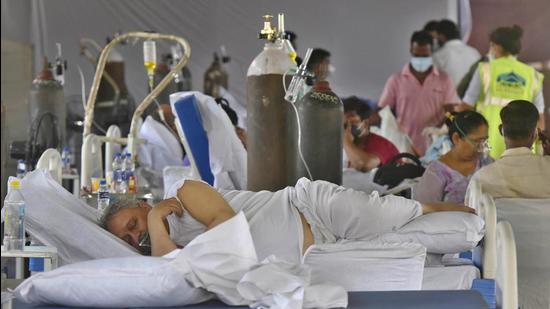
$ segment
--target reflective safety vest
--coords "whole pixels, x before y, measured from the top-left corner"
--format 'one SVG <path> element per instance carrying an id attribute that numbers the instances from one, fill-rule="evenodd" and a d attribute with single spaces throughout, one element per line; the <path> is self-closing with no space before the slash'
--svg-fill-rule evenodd
<path id="1" fill-rule="evenodd" d="M 498 130 L 501 123 L 500 114 L 501 109 L 513 100 L 526 100 L 532 102 L 536 96 L 541 90 L 543 79 L 543 75 L 531 67 L 517 60 L 515 57 L 510 56 L 496 59 L 489 62 L 481 62 L 478 67 L 481 83 L 481 89 L 480 96 L 476 105 L 476 110 L 484 116 L 489 124 L 489 144 L 491 148 L 490 154 L 494 159 L 498 159 L 505 150 L 504 139 Z"/>

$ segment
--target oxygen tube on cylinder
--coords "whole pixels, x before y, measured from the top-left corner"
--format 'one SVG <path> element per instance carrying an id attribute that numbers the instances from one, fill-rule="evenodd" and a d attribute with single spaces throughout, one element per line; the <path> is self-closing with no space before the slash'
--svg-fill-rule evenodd
<path id="1" fill-rule="evenodd" d="M 298 152 L 301 160 L 308 174 L 310 180 L 313 180 L 313 176 L 307 163 L 302 152 L 302 133 L 300 119 L 298 110 L 295 104 L 298 98 L 299 94 L 303 88 L 306 79 L 309 75 L 306 68 L 313 49 L 309 47 L 306 52 L 305 58 L 290 82 L 290 86 L 286 90 L 285 83 L 286 72 L 283 76 L 283 87 L 285 87 L 285 100 L 289 102 L 292 106 L 296 116 L 296 120 L 298 131 Z"/>

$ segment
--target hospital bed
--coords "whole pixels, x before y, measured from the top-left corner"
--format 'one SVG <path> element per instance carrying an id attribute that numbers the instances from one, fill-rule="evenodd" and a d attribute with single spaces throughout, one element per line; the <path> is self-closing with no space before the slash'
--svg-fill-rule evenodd
<path id="1" fill-rule="evenodd" d="M 394 304 L 399 301 L 412 305 L 408 308 L 414 308 L 413 304 L 418 304 L 418 308 L 429 308 L 430 304 L 442 304 L 433 299 L 445 299 L 445 303 L 456 303 L 458 308 L 473 307 L 485 307 L 479 303 L 481 295 L 478 291 L 481 291 L 488 303 L 497 303 L 500 308 L 518 308 L 510 303 L 514 303 L 514 277 L 515 271 L 509 269 L 515 265 L 515 246 L 513 242 L 513 234 L 509 225 L 500 221 L 496 226 L 496 214 L 489 196 L 483 196 L 473 200 L 478 212 L 487 221 L 487 231 L 486 238 L 482 246 L 483 251 L 482 258 L 475 262 L 482 267 L 483 279 L 495 279 L 492 287 L 489 281 L 482 281 L 468 282 L 469 279 L 464 279 L 461 286 L 457 288 L 461 291 L 426 291 L 392 292 L 356 292 L 350 293 L 350 307 L 354 309 L 356 303 L 358 309 L 365 304 Z M 465 266 L 453 266 L 442 268 L 438 270 L 433 269 L 425 270 L 426 277 L 438 278 L 439 282 L 431 282 L 432 286 L 438 286 L 442 282 L 449 282 L 451 278 L 461 277 L 465 272 L 472 273 L 473 265 Z M 43 166 L 52 167 L 48 169 L 52 176 L 56 175 L 61 166 L 54 163 L 60 158 L 54 152 L 49 151 L 44 154 Z M 220 303 L 210 303 L 198 308 L 215 308 Z M 501 296 L 495 299 L 495 288 L 499 291 Z M 104 233 L 105 241 L 112 236 Z M 449 277 L 444 277 L 443 272 L 450 273 Z M 468 286 L 472 286 L 478 290 L 469 290 Z M 459 267 L 465 267 L 464 271 L 459 271 Z M 471 276 L 463 276 L 463 278 L 471 278 Z M 108 240 L 118 242 L 118 239 Z M 131 253 L 129 249 L 126 254 Z M 479 304 L 474 306 L 470 304 Z"/>
<path id="2" fill-rule="evenodd" d="M 402 308 L 405 309 L 431 309 L 442 308 L 443 303 L 445 309 L 457 309 L 472 308 L 481 309 L 488 308 L 487 305 L 480 294 L 474 291 L 393 291 L 388 292 L 348 292 L 348 308 L 353 309 L 367 308 L 386 309 Z M 228 306 L 217 300 L 213 300 L 200 304 L 181 307 L 171 307 L 171 308 L 194 309 L 205 309 L 250 308 L 245 306 Z M 46 306 L 32 307 L 16 300 L 13 305 L 13 309 L 29 309 L 33 308 L 40 309 L 51 309 L 66 308 L 68 307 L 50 306 Z"/>
<path id="3" fill-rule="evenodd" d="M 486 229 L 485 236 L 483 242 L 483 250 L 474 250 L 473 255 L 473 261 L 481 267 L 483 278 L 495 280 L 497 289 L 495 297 L 496 303 L 498 308 L 518 308 L 517 252 L 514 231 L 510 222 L 498 218 L 494 199 L 489 195 L 483 192 L 479 183 L 472 179 L 469 185 L 466 196 L 468 205 L 476 210 L 478 214 L 484 218 Z"/>
<path id="4" fill-rule="evenodd" d="M 488 200 L 496 210 L 497 232 L 500 224 L 504 222 L 513 227 L 516 240 L 517 256 L 517 277 L 513 278 L 516 283 L 516 289 L 512 294 L 519 297 L 513 300 L 522 308 L 550 308 L 550 242 L 548 238 L 550 231 L 550 199 L 529 199 L 509 198 L 493 199 Z M 501 264 L 497 261 L 497 278 L 503 274 L 500 270 Z"/>

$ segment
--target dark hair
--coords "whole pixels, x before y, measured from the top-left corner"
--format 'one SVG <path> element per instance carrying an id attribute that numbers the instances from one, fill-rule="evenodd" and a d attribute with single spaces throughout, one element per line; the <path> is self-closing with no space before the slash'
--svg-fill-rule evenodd
<path id="1" fill-rule="evenodd" d="M 523 32 L 522 28 L 516 24 L 511 27 L 500 27 L 491 32 L 490 37 L 490 41 L 496 44 L 501 45 L 504 50 L 509 53 L 513 55 L 519 54 L 521 47 L 521 39 Z"/>
<path id="2" fill-rule="evenodd" d="M 461 138 L 483 125 L 488 126 L 488 122 L 480 113 L 473 111 L 465 111 L 463 112 L 455 113 L 448 115 L 445 121 L 448 128 L 448 135 L 451 140 L 454 133 L 458 133 Z"/>
<path id="3" fill-rule="evenodd" d="M 410 41 L 411 45 L 415 42 L 419 45 L 427 45 L 429 44 L 432 48 L 433 46 L 433 39 L 429 33 L 427 31 L 421 30 L 422 31 L 417 31 L 412 34 L 411 39 Z"/>
<path id="4" fill-rule="evenodd" d="M 428 21 L 424 26 L 422 30 L 429 32 L 433 31 L 437 31 L 438 23 L 440 23 L 436 20 L 430 20 L 432 21 Z"/>
<path id="5" fill-rule="evenodd" d="M 368 103 L 364 100 L 355 96 L 350 96 L 352 97 L 345 98 L 342 100 L 344 107 L 344 113 L 352 112 L 356 112 L 357 114 L 361 119 L 362 120 L 367 119 L 370 115 L 372 110 Z"/>
<path id="6" fill-rule="evenodd" d="M 326 50 L 319 48 L 315 48 L 312 52 L 309 61 L 307 65 L 307 69 L 310 71 L 318 64 L 322 62 L 325 59 L 331 56 L 330 52 Z"/>
<path id="7" fill-rule="evenodd" d="M 238 125 L 238 116 L 236 112 L 231 108 L 228 102 L 225 98 L 216 98 L 215 100 L 217 104 L 221 106 L 221 108 L 225 111 L 234 127 Z"/>
<path id="8" fill-rule="evenodd" d="M 500 111 L 500 117 L 502 121 L 503 133 L 504 136 L 511 139 L 522 139 L 529 138 L 536 128 L 539 118 L 539 113 L 535 105 L 528 101 L 524 100 L 513 100 Z"/>
<path id="9" fill-rule="evenodd" d="M 444 35 L 447 40 L 458 39 L 460 38 L 460 34 L 459 30 L 457 26 L 454 22 L 450 20 L 445 19 L 440 21 L 437 25 L 437 32 L 443 35 Z"/>
<path id="10" fill-rule="evenodd" d="M 287 30 L 286 29 L 285 33 L 286 38 L 293 44 L 294 47 L 294 42 L 297 38 L 298 37 L 295 32 Z"/>

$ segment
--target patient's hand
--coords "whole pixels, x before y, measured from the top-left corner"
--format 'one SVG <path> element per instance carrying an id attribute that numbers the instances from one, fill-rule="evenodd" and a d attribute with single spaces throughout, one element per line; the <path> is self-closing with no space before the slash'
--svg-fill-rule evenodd
<path id="1" fill-rule="evenodd" d="M 422 206 L 423 214 L 426 214 L 434 212 L 447 211 L 456 211 L 465 212 L 469 213 L 476 214 L 475 209 L 471 208 L 467 206 L 453 203 L 441 202 L 439 203 L 424 203 Z"/>
<path id="2" fill-rule="evenodd" d="M 180 218 L 183 214 L 183 209 L 175 198 L 171 198 L 169 199 L 163 200 L 154 206 L 152 210 L 148 213 L 148 219 L 151 218 L 155 219 L 156 218 L 165 219 L 168 215 L 175 214 Z"/>

